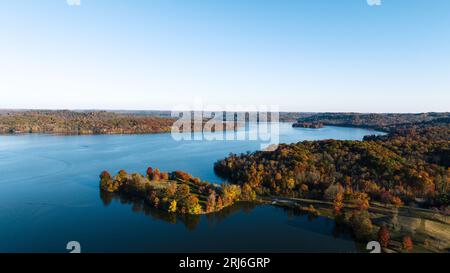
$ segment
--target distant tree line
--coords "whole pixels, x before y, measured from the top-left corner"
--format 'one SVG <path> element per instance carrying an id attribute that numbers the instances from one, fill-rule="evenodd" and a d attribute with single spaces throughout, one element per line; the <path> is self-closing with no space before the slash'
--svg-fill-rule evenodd
<path id="1" fill-rule="evenodd" d="M 120 114 L 103 111 L 80 112 L 74 111 L 42 111 L 32 110 L 34 111 L 8 112 L 0 115 L 0 133 L 5 134 L 30 133 L 72 134 L 133 134 L 170 132 L 174 119 L 170 118 L 139 116 Z"/>
<path id="2" fill-rule="evenodd" d="M 297 119 L 297 123 L 311 123 L 315 124 L 320 123 L 324 125 L 367 128 L 389 132 L 394 131 L 401 127 L 407 127 L 414 124 L 428 122 L 447 122 L 450 117 L 450 113 L 441 113 L 395 114 L 359 113 L 317 113 L 315 114 L 304 114 Z"/>
<path id="3" fill-rule="evenodd" d="M 146 112 L 142 113 L 138 111 L 106 112 L 108 111 L 78 111 L 58 110 L 54 111 L 46 110 L 30 110 L 26 111 L 0 111 L 0 134 L 46 133 L 51 134 L 83 135 L 90 134 L 135 134 L 166 133 L 172 131 L 172 127 L 177 119 L 172 117 L 163 117 L 161 112 Z M 207 121 L 206 119 L 196 123 L 192 120 L 188 126 L 184 126 L 179 130 L 182 132 L 190 131 L 190 132 L 203 130 Z M 239 124 L 224 122 L 221 127 L 221 130 L 236 130 Z M 216 131 L 215 127 L 210 131 Z"/>

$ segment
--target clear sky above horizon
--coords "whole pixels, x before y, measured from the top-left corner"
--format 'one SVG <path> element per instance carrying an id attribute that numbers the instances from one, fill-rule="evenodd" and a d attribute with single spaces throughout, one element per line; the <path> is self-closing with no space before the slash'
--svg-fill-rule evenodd
<path id="1" fill-rule="evenodd" d="M 68 5 L 65 0 L 0 0 L 0 108 L 79 109 L 170 109 L 178 105 L 193 106 L 196 100 L 200 100 L 206 105 L 279 105 L 282 111 L 304 111 L 407 112 L 450 111 L 450 0 L 382 0 L 381 6 L 369 6 L 366 0 L 156 0 L 147 1 L 82 0 L 79 6 Z"/>

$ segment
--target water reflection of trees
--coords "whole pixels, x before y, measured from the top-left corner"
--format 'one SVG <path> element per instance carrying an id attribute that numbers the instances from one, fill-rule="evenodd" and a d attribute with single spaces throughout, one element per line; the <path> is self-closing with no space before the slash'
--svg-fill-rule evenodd
<path id="1" fill-rule="evenodd" d="M 206 214 L 205 217 L 209 225 L 213 226 L 218 224 L 227 218 L 231 217 L 232 215 L 237 214 L 242 212 L 248 214 L 255 208 L 258 204 L 257 204 L 253 202 L 238 202 L 231 206 L 225 208 L 218 212 L 209 214 Z"/>
<path id="2" fill-rule="evenodd" d="M 182 224 L 189 230 L 193 230 L 197 228 L 203 217 L 207 224 L 211 226 L 216 226 L 226 219 L 231 217 L 236 214 L 241 213 L 250 214 L 254 208 L 258 206 L 258 204 L 253 202 L 239 202 L 218 212 L 202 215 L 180 214 L 170 213 L 154 207 L 145 202 L 143 199 L 120 193 L 112 193 L 100 191 L 100 198 L 105 206 L 109 206 L 114 200 L 124 205 L 131 205 L 131 210 L 135 213 L 141 213 L 155 220 L 159 220 L 174 224 Z M 280 209 L 286 214 L 289 219 L 293 219 L 297 217 L 307 217 L 308 221 L 315 221 L 322 218 L 312 214 L 298 209 L 287 207 L 277 207 Z M 349 237 L 351 233 L 348 227 L 341 225 L 333 221 L 332 235 L 336 238 L 345 238 Z M 313 231 L 320 232 L 316 230 L 310 230 Z"/>
<path id="3" fill-rule="evenodd" d="M 295 208 L 284 206 L 279 206 L 279 208 L 283 210 L 286 215 L 291 219 L 297 217 L 307 217 L 308 221 L 312 222 L 318 218 L 318 216 L 302 210 Z"/>
<path id="4" fill-rule="evenodd" d="M 341 224 L 331 219 L 326 218 L 315 215 L 305 211 L 290 207 L 286 207 L 282 206 L 277 208 L 282 209 L 289 219 L 293 219 L 297 217 L 307 217 L 308 221 L 311 222 L 321 219 L 323 221 L 328 221 L 333 224 L 333 229 L 332 227 L 331 233 L 334 238 L 347 238 L 352 237 L 352 233 L 350 228 L 347 226 L 343 224 Z M 314 229 L 309 231 L 318 232 L 320 231 Z M 305 227 L 301 228 L 305 229 Z"/>
<path id="5" fill-rule="evenodd" d="M 240 202 L 234 205 L 225 208 L 219 212 L 202 215 L 181 214 L 169 213 L 160 209 L 151 206 L 142 199 L 121 193 L 111 193 L 103 191 L 100 191 L 100 198 L 105 206 L 109 206 L 113 201 L 117 201 L 121 204 L 126 205 L 131 205 L 131 210 L 136 213 L 142 213 L 150 217 L 155 220 L 160 220 L 174 224 L 181 223 L 189 230 L 194 230 L 200 222 L 203 216 L 209 225 L 216 225 L 223 221 L 224 219 L 240 212 L 249 213 L 258 205 L 250 202 Z"/>

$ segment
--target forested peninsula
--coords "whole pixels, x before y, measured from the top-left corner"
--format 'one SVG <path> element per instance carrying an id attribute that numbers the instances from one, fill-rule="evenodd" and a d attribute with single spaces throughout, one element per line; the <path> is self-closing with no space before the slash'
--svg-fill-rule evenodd
<path id="1" fill-rule="evenodd" d="M 196 215 L 217 212 L 231 205 L 235 202 L 241 200 L 254 200 L 256 197 L 255 193 L 248 187 L 242 187 L 238 185 L 223 184 L 221 185 L 209 183 L 182 171 L 166 172 L 162 172 L 149 166 L 145 176 L 137 173 L 129 174 L 124 170 L 119 171 L 113 178 L 107 171 L 103 171 L 100 175 L 100 190 L 104 192 L 126 197 L 136 198 L 145 202 L 149 205 L 170 213 L 187 214 L 191 214 Z"/>
<path id="2" fill-rule="evenodd" d="M 297 122 L 315 122 L 330 125 L 361 127 L 382 130 L 390 133 L 382 136 L 366 136 L 363 141 L 321 140 L 323 141 L 304 141 L 293 144 L 282 144 L 274 151 L 260 151 L 238 155 L 230 154 L 227 158 L 217 161 L 214 166 L 215 172 L 232 183 L 251 189 L 260 197 L 266 197 L 278 204 L 289 204 L 302 210 L 317 214 L 321 213 L 313 206 L 331 207 L 330 217 L 334 217 L 338 223 L 342 223 L 351 227 L 356 237 L 361 240 L 375 239 L 381 241 L 383 247 L 389 247 L 398 251 L 409 251 L 414 243 L 418 244 L 426 251 L 436 251 L 437 249 L 450 247 L 449 195 L 450 191 L 450 120 L 448 114 L 401 115 L 317 114 L 319 115 L 301 119 Z M 301 203 L 314 204 L 305 206 Z M 391 241 L 389 236 L 396 237 Z"/>

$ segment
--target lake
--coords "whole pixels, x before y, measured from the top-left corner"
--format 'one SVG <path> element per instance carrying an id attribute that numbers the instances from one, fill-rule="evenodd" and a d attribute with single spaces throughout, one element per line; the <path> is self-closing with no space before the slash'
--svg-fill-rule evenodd
<path id="1" fill-rule="evenodd" d="M 104 170 L 114 173 L 122 169 L 132 172 L 144 173 L 148 166 L 156 167 L 163 171 L 183 170 L 204 180 L 220 183 L 224 182 L 214 174 L 213 167 L 214 162 L 227 156 L 230 152 L 239 153 L 261 149 L 261 141 L 246 140 L 234 141 L 175 141 L 170 134 L 64 136 L 32 134 L 22 135 L 0 136 L 0 252 L 66 252 L 67 241 L 79 241 L 83 252 L 278 252 L 317 252 L 356 251 L 356 246 L 348 231 L 336 229 L 333 220 L 322 217 L 313 218 L 274 206 L 240 203 L 221 212 L 209 215 L 183 217 L 170 214 L 145 206 L 138 202 L 102 196 L 99 191 L 99 173 Z M 364 135 L 381 133 L 358 128 L 326 127 L 319 129 L 293 128 L 290 123 L 280 123 L 279 128 L 280 143 L 291 143 L 306 140 L 335 139 L 350 140 L 361 140 Z M 255 124 L 243 129 L 238 133 L 248 133 L 255 129 Z"/>

